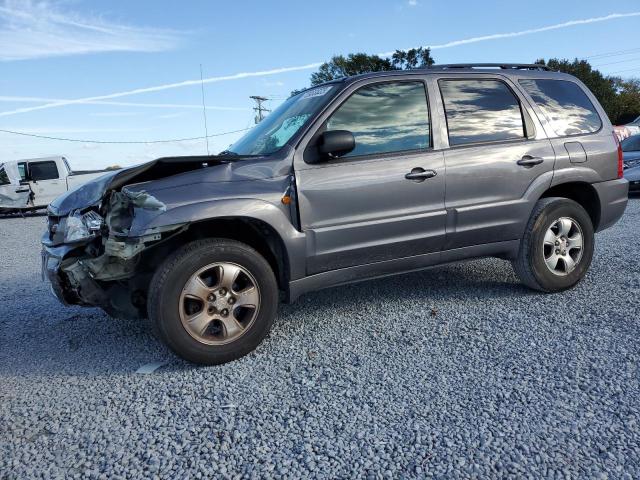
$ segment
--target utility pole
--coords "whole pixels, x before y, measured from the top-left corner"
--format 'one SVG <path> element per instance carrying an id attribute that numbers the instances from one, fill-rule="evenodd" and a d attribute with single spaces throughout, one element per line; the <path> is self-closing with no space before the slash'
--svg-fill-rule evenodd
<path id="1" fill-rule="evenodd" d="M 207 124 L 206 106 L 205 102 L 204 89 L 203 75 L 202 64 L 200 64 L 201 87 L 201 91 L 203 111 L 204 128 L 205 132 L 206 147 L 207 155 L 210 155 L 209 144 L 209 140 Z"/>
<path id="2" fill-rule="evenodd" d="M 267 109 L 263 106 L 263 102 L 270 100 L 268 98 L 260 96 L 249 96 L 256 102 L 256 106 L 253 109 L 257 114 L 254 119 L 256 124 L 260 123 L 264 118 L 265 116 L 264 114 L 269 112 L 272 110 Z"/>

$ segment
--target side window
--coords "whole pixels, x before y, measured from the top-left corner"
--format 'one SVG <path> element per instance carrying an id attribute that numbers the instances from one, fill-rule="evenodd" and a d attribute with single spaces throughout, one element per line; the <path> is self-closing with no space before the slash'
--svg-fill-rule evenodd
<path id="1" fill-rule="evenodd" d="M 419 149 L 427 149 L 430 145 L 429 115 L 425 87 L 422 82 L 391 82 L 367 86 L 358 90 L 342 104 L 327 122 L 327 130 L 348 130 L 354 134 L 356 148 L 341 158 L 373 154 L 405 151 Z"/>
<path id="2" fill-rule="evenodd" d="M 55 161 L 46 161 L 42 162 L 34 162 L 29 164 L 30 175 L 32 181 L 37 181 L 55 179 L 59 178 L 57 167 Z"/>
<path id="3" fill-rule="evenodd" d="M 439 85 L 444 105 L 447 123 L 450 146 L 461 145 L 475 143 L 521 139 L 525 138 L 525 131 L 521 109 L 519 101 L 506 84 L 498 80 L 468 80 L 440 80 Z"/>
<path id="4" fill-rule="evenodd" d="M 526 90 L 548 119 L 554 132 L 560 136 L 592 133 L 598 131 L 603 124 L 594 106 L 585 93 L 575 82 L 560 80 L 526 79 L 520 81 L 521 86 Z"/>

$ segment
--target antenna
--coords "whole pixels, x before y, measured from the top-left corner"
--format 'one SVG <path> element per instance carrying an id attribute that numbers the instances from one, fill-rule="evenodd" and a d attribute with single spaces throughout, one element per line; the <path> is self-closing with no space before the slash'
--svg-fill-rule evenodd
<path id="1" fill-rule="evenodd" d="M 263 106 L 263 102 L 269 101 L 269 98 L 261 96 L 249 96 L 256 102 L 256 106 L 252 109 L 258 113 L 255 117 L 255 124 L 259 123 L 263 120 L 265 116 L 263 113 L 267 113 L 272 110 L 267 109 Z"/>
<path id="2" fill-rule="evenodd" d="M 205 134 L 206 145 L 207 155 L 210 155 L 209 146 L 209 141 L 207 123 L 206 107 L 205 102 L 204 90 L 203 73 L 202 64 L 200 64 L 201 86 L 202 103 L 203 109 L 203 115 Z"/>

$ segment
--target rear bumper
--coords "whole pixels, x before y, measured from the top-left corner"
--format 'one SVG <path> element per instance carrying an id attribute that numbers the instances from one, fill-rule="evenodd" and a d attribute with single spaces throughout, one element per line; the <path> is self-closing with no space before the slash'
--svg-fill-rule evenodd
<path id="1" fill-rule="evenodd" d="M 627 205 L 629 188 L 629 183 L 625 178 L 596 183 L 592 184 L 598 195 L 600 202 L 600 220 L 597 231 L 601 231 L 614 225 L 623 215 Z"/>

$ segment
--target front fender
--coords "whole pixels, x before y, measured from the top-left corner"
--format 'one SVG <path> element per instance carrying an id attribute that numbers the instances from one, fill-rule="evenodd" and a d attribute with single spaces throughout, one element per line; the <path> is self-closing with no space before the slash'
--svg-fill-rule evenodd
<path id="1" fill-rule="evenodd" d="M 211 200 L 178 206 L 168 209 L 164 212 L 154 212 L 154 216 L 150 218 L 143 212 L 135 216 L 128 236 L 135 237 L 151 234 L 172 225 L 176 226 L 208 220 L 219 219 L 241 219 L 258 220 L 270 226 L 280 237 L 287 253 L 291 280 L 303 277 L 305 273 L 305 252 L 306 244 L 305 235 L 294 228 L 284 206 L 280 207 L 270 202 L 253 198 L 244 199 L 231 199 Z"/>

